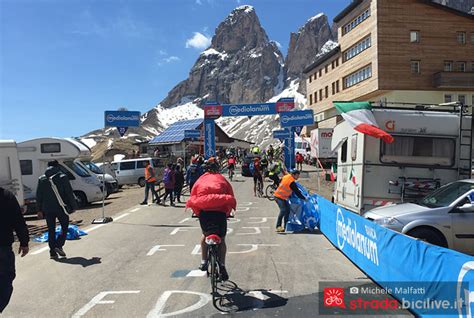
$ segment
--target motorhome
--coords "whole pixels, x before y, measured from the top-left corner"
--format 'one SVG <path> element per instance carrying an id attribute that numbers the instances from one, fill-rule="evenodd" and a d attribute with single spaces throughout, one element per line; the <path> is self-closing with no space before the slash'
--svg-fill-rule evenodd
<path id="1" fill-rule="evenodd" d="M 319 160 L 324 167 L 328 167 L 331 163 L 336 161 L 336 154 L 332 151 L 331 144 L 333 133 L 333 128 L 319 128 L 311 131 L 310 148 L 311 146 L 311 158 L 314 159 Z"/>
<path id="2" fill-rule="evenodd" d="M 345 121 L 338 124 L 334 130 L 332 144 L 333 151 L 337 150 L 337 176 L 334 195 L 334 202 L 354 212 L 361 213 L 380 206 L 414 201 L 442 185 L 460 179 L 469 179 L 471 171 L 472 121 L 471 110 L 459 105 L 441 108 L 419 105 L 410 109 L 399 107 L 387 107 L 373 108 L 373 114 L 379 126 L 394 137 L 394 142 L 389 144 L 370 136 L 357 132 Z"/>
<path id="3" fill-rule="evenodd" d="M 36 194 L 38 179 L 45 172 L 48 162 L 56 159 L 60 164 L 61 171 L 67 175 L 70 181 L 79 206 L 83 207 L 89 203 L 102 200 L 102 184 L 95 174 L 86 169 L 78 162 L 80 157 L 90 157 L 90 150 L 86 145 L 71 138 L 59 138 L 50 137 L 46 138 L 39 138 L 18 143 L 18 153 L 20 161 L 22 179 L 25 189 L 25 198 L 31 201 L 33 204 Z"/>
<path id="4" fill-rule="evenodd" d="M 0 186 L 14 193 L 19 203 L 22 208 L 25 206 L 23 185 L 21 176 L 21 172 L 16 142 L 12 140 L 0 140 Z"/>
<path id="5" fill-rule="evenodd" d="M 301 137 L 295 137 L 295 154 L 299 152 L 301 154 L 305 157 L 309 154 L 311 148 L 310 147 L 310 143 L 308 139 Z"/>

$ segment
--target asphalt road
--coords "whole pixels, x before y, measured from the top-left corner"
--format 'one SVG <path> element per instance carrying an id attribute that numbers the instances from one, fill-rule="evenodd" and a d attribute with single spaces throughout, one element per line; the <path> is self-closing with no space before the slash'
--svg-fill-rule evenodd
<path id="1" fill-rule="evenodd" d="M 50 260 L 46 244 L 35 247 L 26 258 L 17 258 L 17 277 L 14 283 L 14 292 L 10 304 L 4 312 L 4 317 L 153 317 L 176 316 L 191 317 L 220 316 L 221 314 L 212 304 L 209 279 L 196 269 L 200 263 L 199 246 L 200 231 L 198 221 L 190 218 L 190 211 L 186 211 L 183 204 L 175 208 L 152 205 L 129 208 L 116 215 L 113 223 L 84 227 L 90 233 L 79 240 L 67 242 L 65 248 L 68 258 L 57 261 Z M 238 207 L 235 219 L 229 221 L 227 266 L 231 281 L 221 286 L 222 301 L 221 308 L 236 316 L 267 317 L 319 317 L 319 301 L 322 296 L 319 286 L 320 281 L 370 283 L 369 279 L 319 233 L 291 234 L 276 234 L 274 229 L 278 210 L 276 204 L 265 199 L 253 197 L 251 179 L 238 176 L 232 184 L 238 200 Z M 358 317 L 366 315 L 362 311 Z"/>

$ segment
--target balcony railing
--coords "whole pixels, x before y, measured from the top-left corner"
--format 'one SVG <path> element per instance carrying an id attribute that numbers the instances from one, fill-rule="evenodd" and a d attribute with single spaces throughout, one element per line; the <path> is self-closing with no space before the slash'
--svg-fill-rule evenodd
<path id="1" fill-rule="evenodd" d="M 474 72 L 438 72 L 433 75 L 433 83 L 436 88 L 446 88 L 467 89 L 474 89 Z"/>

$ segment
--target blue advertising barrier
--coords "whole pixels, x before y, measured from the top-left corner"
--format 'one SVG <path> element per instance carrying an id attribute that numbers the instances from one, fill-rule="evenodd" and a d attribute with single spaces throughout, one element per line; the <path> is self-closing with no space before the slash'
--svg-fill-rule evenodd
<path id="1" fill-rule="evenodd" d="M 277 114 L 276 107 L 276 103 L 263 103 L 261 104 L 233 104 L 223 105 L 222 112 L 222 116 L 245 116 L 266 115 Z"/>
<path id="2" fill-rule="evenodd" d="M 354 263 L 371 278 L 397 299 L 402 305 L 406 304 L 411 310 L 422 317 L 471 317 L 474 312 L 474 257 L 448 249 L 425 243 L 385 228 L 330 202 L 322 197 L 317 196 L 317 205 L 320 215 L 320 229 L 326 237 Z M 414 294 L 405 295 L 403 287 L 417 283 L 424 288 L 424 292 L 418 295 Z M 448 301 L 450 307 L 445 309 L 436 307 L 443 301 Z"/>
<path id="3" fill-rule="evenodd" d="M 306 201 L 302 200 L 293 193 L 290 197 L 289 200 L 291 211 L 288 223 L 286 225 L 286 231 L 297 232 L 308 230 L 313 231 L 318 229 L 320 218 L 317 202 L 317 195 L 310 195 L 305 188 L 296 182 L 297 185 L 303 195 L 308 198 Z"/>

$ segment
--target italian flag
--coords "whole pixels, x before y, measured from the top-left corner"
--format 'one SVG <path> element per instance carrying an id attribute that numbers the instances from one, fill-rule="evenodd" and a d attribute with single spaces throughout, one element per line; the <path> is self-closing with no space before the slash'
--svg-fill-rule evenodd
<path id="1" fill-rule="evenodd" d="M 336 164 L 333 163 L 331 167 L 330 175 L 330 179 L 333 183 L 336 179 L 337 173 L 337 168 Z"/>
<path id="2" fill-rule="evenodd" d="M 366 102 L 334 102 L 335 107 L 342 116 L 356 131 L 381 139 L 387 143 L 391 143 L 395 140 L 390 134 L 379 128 L 372 112 L 370 103 Z"/>
<path id="3" fill-rule="evenodd" d="M 352 166 L 350 174 L 350 178 L 353 184 L 356 185 L 357 183 L 356 179 L 355 174 L 354 168 Z"/>

